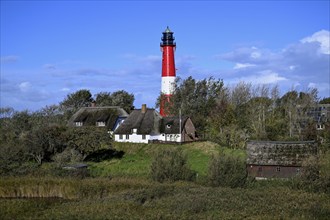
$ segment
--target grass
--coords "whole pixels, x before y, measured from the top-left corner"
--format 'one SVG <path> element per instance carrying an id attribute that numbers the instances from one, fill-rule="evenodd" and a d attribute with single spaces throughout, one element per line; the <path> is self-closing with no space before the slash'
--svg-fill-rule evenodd
<path id="1" fill-rule="evenodd" d="M 205 177 L 207 173 L 208 165 L 211 155 L 219 152 L 220 148 L 216 144 L 209 142 L 198 142 L 194 143 L 179 145 L 149 144 L 151 145 L 143 144 L 114 143 L 114 148 L 119 151 L 124 151 L 125 153 L 122 159 L 114 159 L 109 161 L 105 161 L 98 163 L 90 163 L 90 169 L 92 176 L 111 177 L 138 177 L 147 178 L 149 175 L 151 162 L 154 155 L 157 150 L 161 148 L 172 148 L 177 147 L 182 148 L 184 153 L 188 159 L 188 163 L 192 170 L 196 171 L 200 177 Z M 242 151 L 236 151 L 240 153 Z"/>
<path id="2" fill-rule="evenodd" d="M 0 219 L 136 219 L 263 219 L 328 219 L 330 215 L 330 195 L 325 193 L 309 192 L 292 188 L 289 181 L 265 181 L 252 183 L 245 188 L 208 187 L 203 185 L 203 181 L 164 183 L 153 182 L 149 177 L 151 161 L 158 149 L 180 147 L 186 155 L 191 168 L 198 173 L 201 179 L 205 178 L 211 156 L 219 153 L 232 154 L 245 158 L 245 152 L 240 150 L 233 150 L 222 148 L 210 142 L 198 142 L 184 145 L 140 144 L 126 144 L 118 143 L 114 144 L 115 149 L 125 151 L 124 157 L 120 159 L 115 159 L 98 163 L 89 163 L 89 170 L 93 177 L 83 178 L 58 177 L 46 175 L 37 177 L 0 177 Z M 46 170 L 52 167 L 47 163 L 42 169 Z"/>
<path id="3" fill-rule="evenodd" d="M 192 219 L 240 219 L 244 218 L 249 219 L 327 219 L 330 214 L 330 195 L 294 190 L 281 186 L 274 186 L 256 189 L 252 188 L 235 188 L 207 187 L 195 183 L 187 182 L 164 183 L 162 184 L 146 180 L 131 178 L 117 178 L 109 179 L 105 178 L 92 178 L 80 180 L 67 178 L 57 179 L 49 179 L 45 182 L 53 181 L 54 185 L 67 185 L 74 188 L 74 198 L 14 199 L 1 199 L 0 206 L 0 219 Z M 16 187 L 29 186 L 40 183 L 40 179 L 21 178 L 16 180 Z M 1 188 L 6 188 L 14 179 L 0 179 Z"/>

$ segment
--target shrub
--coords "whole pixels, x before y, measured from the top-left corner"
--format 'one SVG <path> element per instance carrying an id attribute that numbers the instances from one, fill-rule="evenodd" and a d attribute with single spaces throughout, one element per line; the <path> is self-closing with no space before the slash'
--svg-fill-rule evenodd
<path id="1" fill-rule="evenodd" d="M 297 180 L 298 184 L 294 185 L 297 188 L 304 189 L 309 191 L 320 192 L 330 193 L 330 171 L 329 173 L 330 165 L 330 153 L 326 151 L 326 153 L 320 156 L 319 158 L 312 156 L 306 159 L 303 164 L 303 171 L 299 179 Z"/>
<path id="2" fill-rule="evenodd" d="M 151 175 L 152 179 L 159 182 L 184 180 L 191 181 L 195 180 L 196 173 L 189 168 L 188 166 L 186 157 L 183 154 L 182 150 L 177 148 L 168 148 L 162 149 L 157 151 L 155 156 L 153 159 L 151 166 Z"/>
<path id="3" fill-rule="evenodd" d="M 208 179 L 209 185 L 214 186 L 222 186 L 234 188 L 237 187 L 241 187 L 245 185 L 247 177 L 246 165 L 243 159 L 232 155 L 220 154 L 213 157 L 210 162 L 208 170 Z"/>
<path id="4" fill-rule="evenodd" d="M 64 151 L 53 156 L 53 161 L 57 163 L 59 167 L 60 167 L 67 163 L 72 163 L 81 162 L 83 158 L 83 156 L 76 150 L 72 148 L 67 147 Z"/>
<path id="5" fill-rule="evenodd" d="M 303 181 L 315 181 L 320 178 L 319 177 L 320 167 L 318 159 L 314 156 L 312 156 L 308 158 L 303 162 L 303 171 L 301 177 Z"/>

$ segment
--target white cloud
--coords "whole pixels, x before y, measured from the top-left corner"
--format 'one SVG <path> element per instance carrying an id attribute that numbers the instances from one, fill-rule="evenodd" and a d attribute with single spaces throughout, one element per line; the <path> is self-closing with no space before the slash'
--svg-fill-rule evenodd
<path id="1" fill-rule="evenodd" d="M 250 67 L 252 67 L 257 66 L 255 64 L 247 63 L 236 63 L 234 67 L 232 68 L 235 69 L 242 69 Z"/>
<path id="2" fill-rule="evenodd" d="M 32 87 L 30 82 L 26 82 L 28 81 L 24 82 L 23 82 L 18 85 L 19 88 L 21 92 L 28 92 L 31 88 Z"/>
<path id="3" fill-rule="evenodd" d="M 329 31 L 322 30 L 308 36 L 276 51 L 265 48 L 248 47 L 236 48 L 235 50 L 216 56 L 222 60 L 234 63 L 234 68 L 221 71 L 224 81 L 231 82 L 247 81 L 255 84 L 262 83 L 260 84 L 280 83 L 280 87 L 285 91 L 289 91 L 293 85 L 297 85 L 301 88 L 306 88 L 313 85 L 318 89 L 320 97 L 325 97 L 330 95 L 329 88 L 330 76 L 329 35 Z M 315 84 L 310 84 L 312 82 Z"/>
<path id="4" fill-rule="evenodd" d="M 63 88 L 59 90 L 62 92 L 66 92 L 70 91 L 70 88 Z"/>
<path id="5" fill-rule="evenodd" d="M 276 84 L 280 82 L 281 81 L 287 80 L 288 79 L 284 77 L 279 75 L 278 73 L 274 72 L 271 70 L 263 70 L 265 71 L 261 71 L 257 78 L 255 79 L 255 83 L 260 84 Z"/>
<path id="6" fill-rule="evenodd" d="M 254 52 L 252 52 L 250 56 L 251 58 L 256 59 L 260 57 L 261 57 L 261 53 L 256 51 Z"/>
<path id="7" fill-rule="evenodd" d="M 289 68 L 290 70 L 294 70 L 298 67 L 294 65 L 290 65 Z"/>
<path id="8" fill-rule="evenodd" d="M 316 42 L 320 44 L 319 52 L 323 54 L 330 54 L 330 32 L 325 30 L 322 30 L 315 33 L 311 36 L 304 38 L 300 41 L 303 43 L 311 43 Z"/>
<path id="9" fill-rule="evenodd" d="M 330 93 L 329 90 L 330 84 L 325 82 L 321 83 L 316 83 L 312 82 L 310 83 L 309 83 L 307 87 L 310 88 L 317 88 L 318 92 L 322 93 L 323 92 L 328 92 L 328 94 L 323 97 L 330 97 Z"/>
<path id="10" fill-rule="evenodd" d="M 288 79 L 286 78 L 281 76 L 277 73 L 270 70 L 266 70 L 258 72 L 255 74 L 251 74 L 247 76 L 245 76 L 239 77 L 234 79 L 233 82 L 237 83 L 242 81 L 250 83 L 254 85 L 263 84 L 276 84 L 282 81 L 286 81 Z"/>
<path id="11" fill-rule="evenodd" d="M 309 83 L 308 86 L 308 88 L 316 88 L 317 86 L 317 84 L 315 83 Z"/>

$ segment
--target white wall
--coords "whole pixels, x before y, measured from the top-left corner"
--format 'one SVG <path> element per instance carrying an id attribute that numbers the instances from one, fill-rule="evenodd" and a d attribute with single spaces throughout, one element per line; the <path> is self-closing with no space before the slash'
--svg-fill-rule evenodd
<path id="1" fill-rule="evenodd" d="M 143 135 L 137 134 L 130 134 L 128 139 L 127 140 L 126 135 L 122 135 L 122 139 L 120 139 L 120 135 L 119 134 L 115 134 L 115 141 L 118 142 L 122 142 L 139 143 L 148 143 L 149 138 L 150 140 L 150 135 L 145 135 L 145 139 L 143 139 Z"/>
<path id="2" fill-rule="evenodd" d="M 145 139 L 142 139 L 143 136 L 139 134 L 130 134 L 128 139 L 126 139 L 126 135 L 122 135 L 122 139 L 120 139 L 120 135 L 119 134 L 115 134 L 115 141 L 117 142 L 121 142 L 140 143 L 148 143 L 149 139 L 151 141 L 156 140 L 160 141 L 177 142 L 181 142 L 181 134 L 169 134 L 151 135 L 145 135 Z"/>
<path id="3" fill-rule="evenodd" d="M 165 140 L 163 141 L 176 142 L 181 142 L 181 134 L 166 134 L 165 136 Z"/>
<path id="4" fill-rule="evenodd" d="M 173 142 L 181 142 L 181 134 L 159 134 L 161 135 L 156 135 L 150 136 L 150 140 L 155 140 L 162 141 L 166 142 L 164 141 Z"/>

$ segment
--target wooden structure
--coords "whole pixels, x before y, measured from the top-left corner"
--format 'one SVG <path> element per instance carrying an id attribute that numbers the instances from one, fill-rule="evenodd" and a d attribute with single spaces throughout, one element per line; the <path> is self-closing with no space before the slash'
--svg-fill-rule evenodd
<path id="1" fill-rule="evenodd" d="M 256 178 L 289 178 L 298 175 L 302 172 L 302 165 L 304 160 L 311 156 L 317 156 L 317 144 L 313 141 L 286 142 L 270 141 L 251 141 L 247 143 L 247 170 L 249 175 Z"/>

